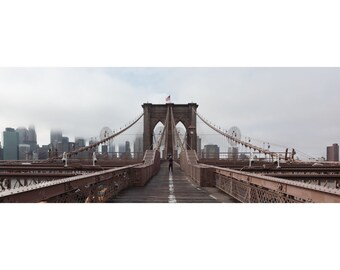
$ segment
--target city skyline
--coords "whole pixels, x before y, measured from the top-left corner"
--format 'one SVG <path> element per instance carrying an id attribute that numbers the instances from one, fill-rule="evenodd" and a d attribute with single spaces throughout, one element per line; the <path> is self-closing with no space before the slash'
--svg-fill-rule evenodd
<path id="1" fill-rule="evenodd" d="M 164 103 L 169 93 L 174 103 L 198 102 L 198 113 L 224 128 L 238 126 L 243 134 L 275 143 L 292 146 L 316 156 L 326 155 L 326 147 L 339 142 L 339 73 L 337 68 L 310 68 L 316 72 L 299 73 L 300 81 L 287 75 L 278 80 L 268 72 L 267 81 L 263 75 L 248 76 L 207 76 L 195 72 L 187 76 L 179 70 L 165 76 L 155 69 L 145 70 L 146 77 L 137 69 L 131 70 L 125 69 L 125 80 L 119 75 L 109 75 L 105 68 L 96 71 L 64 67 L 224 67 L 338 67 L 340 62 L 338 28 L 340 22 L 338 1 L 170 1 L 134 1 L 104 1 L 94 2 L 62 1 L 51 5 L 44 1 L 4 1 L 0 18 L 2 23 L 1 62 L 3 67 L 23 67 L 20 72 L 6 68 L 0 70 L 0 135 L 6 127 L 16 128 L 34 123 L 40 145 L 48 142 L 51 128 L 61 127 L 66 136 L 96 137 L 102 127 L 118 128 L 126 124 L 142 112 L 141 104 L 145 102 Z M 316 229 L 339 225 L 338 204 L 316 204 L 298 206 L 257 204 L 247 205 L 202 205 L 163 206 L 152 204 L 147 206 L 118 204 L 100 207 L 80 207 L 76 204 L 60 205 L 3 205 L 4 215 L 1 229 L 5 232 L 4 249 L 20 241 L 22 250 L 28 251 L 39 250 L 41 261 L 29 254 L 18 260 L 18 253 L 8 251 L 9 256 L 2 264 L 6 268 L 27 268 L 44 269 L 51 261 L 57 269 L 67 266 L 88 269 L 112 266 L 105 258 L 115 254 L 114 266 L 119 268 L 172 269 L 181 267 L 199 269 L 230 267 L 268 270 L 273 268 L 286 269 L 293 265 L 300 268 L 331 269 L 338 265 L 337 253 L 338 233 L 325 238 L 325 231 Z M 110 232 L 104 237 L 87 237 L 90 228 L 97 228 L 99 223 L 102 232 Z M 98 247 L 87 260 L 74 260 L 88 254 L 91 246 Z M 129 248 L 128 236 L 136 241 L 136 247 Z M 309 259 L 317 247 L 325 247 L 318 250 L 319 255 Z M 58 69 L 32 68 L 24 67 L 62 67 Z M 324 77 L 322 70 L 335 74 Z M 206 256 L 199 256 L 204 246 Z M 176 240 L 186 240 L 179 246 Z M 65 239 L 71 239 L 69 245 L 65 244 Z M 64 260 L 55 260 L 56 254 Z M 283 253 L 288 259 L 279 259 Z M 80 243 L 75 249 L 73 243 Z M 130 109 L 123 108 L 129 104 Z"/>
<path id="2" fill-rule="evenodd" d="M 70 137 L 65 135 L 61 129 L 56 128 L 50 129 L 50 141 L 46 144 L 40 144 L 37 140 L 37 136 L 34 125 L 30 124 L 28 129 L 23 126 L 16 128 L 8 127 L 2 132 L 2 136 L 9 131 L 15 132 L 18 137 L 16 144 L 18 148 L 17 151 L 20 157 L 24 157 L 23 152 L 20 156 L 20 147 L 28 147 L 26 152 L 31 156 L 22 158 L 14 158 L 20 160 L 33 160 L 32 153 L 40 154 L 45 151 L 46 152 L 43 158 L 37 157 L 35 159 L 44 159 L 48 158 L 48 152 L 50 149 L 53 153 L 55 149 L 60 153 L 72 151 L 73 148 L 77 149 L 97 142 L 99 138 L 97 137 L 86 139 L 80 136 L 76 136 L 73 141 Z M 143 155 L 143 138 L 142 134 L 137 134 L 134 139 L 126 139 L 126 136 L 122 135 L 122 137 L 115 140 L 115 144 L 113 141 L 108 144 L 106 143 L 101 145 L 101 150 L 97 147 L 97 152 L 100 153 L 111 153 L 125 153 L 127 148 L 129 153 L 132 150 L 142 157 Z M 154 129 L 154 144 L 160 139 L 160 135 L 164 127 L 160 122 Z M 185 142 L 185 128 L 182 124 L 178 124 L 177 130 L 182 142 Z M 209 143 L 197 148 L 198 154 L 207 147 L 205 146 L 212 146 Z M 0 149 L 3 149 L 3 144 L 0 140 Z M 132 143 L 133 147 L 125 146 L 128 144 Z M 164 150 L 164 144 L 162 144 L 160 148 Z M 181 147 L 178 143 L 177 148 Z M 221 147 L 218 143 L 217 148 Z M 109 146 L 108 148 L 104 146 Z"/>
<path id="3" fill-rule="evenodd" d="M 98 137 L 98 130 L 105 125 L 117 130 L 142 113 L 141 105 L 146 102 L 163 105 L 170 94 L 173 103 L 185 103 L 195 102 L 199 105 L 198 112 L 218 126 L 227 129 L 233 126 L 238 126 L 244 135 L 274 144 L 290 147 L 317 158 L 326 155 L 326 146 L 340 141 L 340 124 L 337 118 L 337 100 L 340 96 L 340 68 L 335 68 L 0 68 L 0 89 L 7 89 L 2 94 L 3 103 L 0 110 L 0 128 L 2 132 L 7 127 L 18 127 L 34 123 L 37 131 L 39 144 L 43 145 L 49 142 L 49 131 L 56 127 L 62 129 L 69 138 L 81 136 L 87 139 Z"/>
<path id="4" fill-rule="evenodd" d="M 16 128 L 8 127 L 2 132 L 3 144 L 0 140 L 0 160 L 42 160 L 57 156 L 65 152 L 67 153 L 92 144 L 98 141 L 98 138 L 91 138 L 87 140 L 79 136 L 74 138 L 74 141 L 65 135 L 61 129 L 51 129 L 50 134 L 50 142 L 40 146 L 37 141 L 37 136 L 34 125 L 29 125 L 28 129 L 23 126 Z M 114 157 L 115 152 L 121 155 L 128 152 L 131 158 L 143 158 L 142 142 L 143 144 L 142 136 L 138 135 L 125 139 L 128 137 L 123 135 L 120 138 L 110 142 L 102 144 L 101 147 L 96 147 L 95 152 L 101 155 L 109 154 L 110 157 Z M 87 158 L 89 152 L 85 152 L 83 153 L 79 153 L 78 158 Z"/>

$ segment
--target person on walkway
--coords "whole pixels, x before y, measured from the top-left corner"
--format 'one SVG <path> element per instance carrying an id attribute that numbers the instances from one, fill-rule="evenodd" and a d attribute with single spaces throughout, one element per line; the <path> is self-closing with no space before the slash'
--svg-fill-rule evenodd
<path id="1" fill-rule="evenodd" d="M 169 173 L 170 171 L 173 172 L 173 159 L 171 155 L 170 155 L 168 159 L 169 159 Z"/>

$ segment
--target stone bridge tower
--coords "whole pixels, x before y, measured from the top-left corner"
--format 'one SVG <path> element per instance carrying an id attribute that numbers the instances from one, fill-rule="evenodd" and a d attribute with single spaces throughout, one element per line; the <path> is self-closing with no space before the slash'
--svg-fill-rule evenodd
<path id="1" fill-rule="evenodd" d="M 188 149 L 197 150 L 197 136 L 196 119 L 196 115 L 194 111 L 199 107 L 196 103 L 182 104 L 175 104 L 171 103 L 165 104 L 158 104 L 144 103 L 142 106 L 144 110 L 144 127 L 143 144 L 144 152 L 147 150 L 152 148 L 153 142 L 153 134 L 155 126 L 160 122 L 165 126 L 166 117 L 168 108 L 172 108 L 175 124 L 176 125 L 180 122 L 182 122 L 186 129 L 187 137 L 187 141 Z M 164 139 L 167 145 L 165 156 L 173 153 L 173 141 L 171 129 L 171 117 L 169 117 L 168 130 L 168 137 Z"/>

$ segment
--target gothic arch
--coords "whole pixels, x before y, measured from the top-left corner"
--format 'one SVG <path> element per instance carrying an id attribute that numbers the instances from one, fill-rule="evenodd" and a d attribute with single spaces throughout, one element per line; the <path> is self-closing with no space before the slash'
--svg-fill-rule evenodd
<path id="1" fill-rule="evenodd" d="M 168 108 L 172 108 L 174 118 L 176 126 L 180 122 L 182 122 L 186 129 L 187 133 L 187 143 L 191 149 L 196 150 L 197 146 L 196 113 L 192 110 L 196 110 L 199 106 L 195 103 L 181 104 L 175 104 L 171 103 L 167 104 L 156 104 L 146 103 L 142 105 L 144 112 L 144 151 L 151 148 L 153 142 L 152 141 L 153 131 L 158 122 L 161 122 L 165 125 L 167 110 L 168 112 Z M 172 153 L 172 136 L 167 137 L 167 148 L 169 153 Z M 171 128 L 170 119 L 169 120 L 168 127 Z"/>

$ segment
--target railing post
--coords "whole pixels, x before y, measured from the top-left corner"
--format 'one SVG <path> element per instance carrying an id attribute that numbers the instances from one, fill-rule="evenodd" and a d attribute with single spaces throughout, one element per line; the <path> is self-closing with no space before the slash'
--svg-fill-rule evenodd
<path id="1" fill-rule="evenodd" d="M 278 163 L 277 167 L 278 169 L 281 168 L 280 165 L 280 157 L 278 153 L 277 155 Z"/>
<path id="2" fill-rule="evenodd" d="M 67 154 L 68 153 L 64 152 L 63 153 L 62 161 L 63 161 L 65 165 L 63 166 L 67 167 L 68 165 L 68 159 Z"/>
<path id="3" fill-rule="evenodd" d="M 94 167 L 97 161 L 96 154 L 97 153 L 93 152 L 93 165 Z"/>

